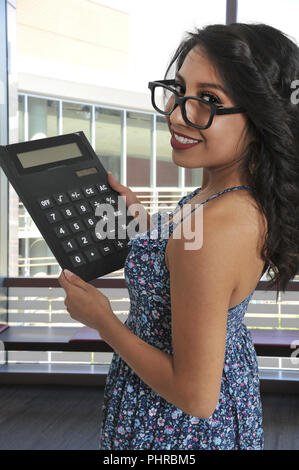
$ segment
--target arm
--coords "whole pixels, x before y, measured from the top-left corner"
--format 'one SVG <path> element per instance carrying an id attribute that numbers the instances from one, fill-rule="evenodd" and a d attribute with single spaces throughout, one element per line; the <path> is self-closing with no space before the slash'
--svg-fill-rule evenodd
<path id="1" fill-rule="evenodd" d="M 183 237 L 179 238 L 173 238 L 171 248 L 168 253 L 168 259 L 170 270 L 170 276 L 174 372 L 176 382 L 179 389 L 184 385 L 186 392 L 186 400 L 189 404 L 192 416 L 210 417 L 213 413 L 219 400 L 224 359 L 225 355 L 227 314 L 229 308 L 231 296 L 238 283 L 240 266 L 247 262 L 252 245 L 252 230 L 248 224 L 242 224 L 232 211 L 224 209 L 226 203 L 218 201 L 217 205 L 204 209 L 202 237 L 203 242 L 200 249 L 190 250 L 184 250 L 184 243 L 189 241 Z M 196 229 L 194 212 L 191 217 L 192 232 Z"/>
<path id="2" fill-rule="evenodd" d="M 190 414 L 189 404 L 186 399 L 185 390 L 184 385 L 180 390 L 175 379 L 173 367 L 173 361 L 171 356 L 145 342 L 133 333 L 114 315 L 110 321 L 105 323 L 105 326 L 101 328 L 100 333 L 103 340 L 108 343 L 147 385 L 166 400 L 173 404 L 185 412 Z"/>

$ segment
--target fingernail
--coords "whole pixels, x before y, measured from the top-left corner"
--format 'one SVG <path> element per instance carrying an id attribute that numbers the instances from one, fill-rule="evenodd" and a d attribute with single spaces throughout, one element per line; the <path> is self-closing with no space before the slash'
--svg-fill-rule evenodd
<path id="1" fill-rule="evenodd" d="M 66 269 L 64 269 L 64 274 L 68 280 L 70 280 L 72 275 L 74 274 L 70 271 Z"/>

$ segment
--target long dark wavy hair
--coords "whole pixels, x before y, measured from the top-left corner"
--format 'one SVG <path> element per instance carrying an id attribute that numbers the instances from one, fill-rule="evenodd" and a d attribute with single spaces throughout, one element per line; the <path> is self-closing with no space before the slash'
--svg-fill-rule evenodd
<path id="1" fill-rule="evenodd" d="M 253 195 L 258 206 L 267 218 L 268 230 L 261 255 L 266 264 L 263 272 L 268 272 L 271 287 L 276 286 L 277 291 L 276 302 L 280 291 L 285 291 L 289 280 L 293 279 L 299 268 L 299 95 L 296 99 L 296 89 L 299 85 L 299 49 L 295 42 L 280 30 L 262 23 L 247 24 L 243 23 L 232 23 L 228 25 L 220 24 L 209 25 L 203 28 L 196 28 L 194 32 L 188 31 L 172 57 L 166 71 L 164 79 L 169 78 L 169 72 L 174 65 L 176 72 L 180 69 L 188 52 L 196 46 L 200 46 L 218 71 L 229 94 L 236 104 L 246 109 L 247 123 L 246 134 L 255 137 L 254 141 L 250 142 L 244 152 L 240 168 L 248 176 Z"/>

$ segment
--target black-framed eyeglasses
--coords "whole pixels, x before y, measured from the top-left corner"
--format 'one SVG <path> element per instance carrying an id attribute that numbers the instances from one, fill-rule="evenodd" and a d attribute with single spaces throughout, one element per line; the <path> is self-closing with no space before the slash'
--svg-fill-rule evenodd
<path id="1" fill-rule="evenodd" d="M 192 96 L 179 96 L 178 92 L 172 87 L 178 85 L 175 79 L 170 80 L 166 80 L 152 81 L 148 83 L 148 87 L 151 91 L 151 99 L 154 109 L 161 114 L 169 116 L 178 105 L 180 106 L 183 118 L 186 123 L 191 126 L 200 129 L 206 129 L 211 126 L 213 119 L 215 115 L 223 115 L 247 112 L 243 107 L 225 107 L 222 105 L 216 105 L 213 103 L 198 97 Z M 186 111 L 186 102 L 188 101 L 190 105 Z"/>

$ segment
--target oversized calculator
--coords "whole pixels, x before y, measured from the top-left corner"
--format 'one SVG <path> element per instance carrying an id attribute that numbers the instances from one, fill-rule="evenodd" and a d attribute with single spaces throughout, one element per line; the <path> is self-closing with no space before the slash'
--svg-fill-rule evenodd
<path id="1" fill-rule="evenodd" d="M 0 147 L 0 164 L 5 173 L 61 267 L 69 269 L 87 282 L 122 268 L 129 251 L 128 223 L 134 218 L 127 211 L 123 198 L 109 186 L 106 171 L 83 132 L 74 133 L 29 141 Z"/>

